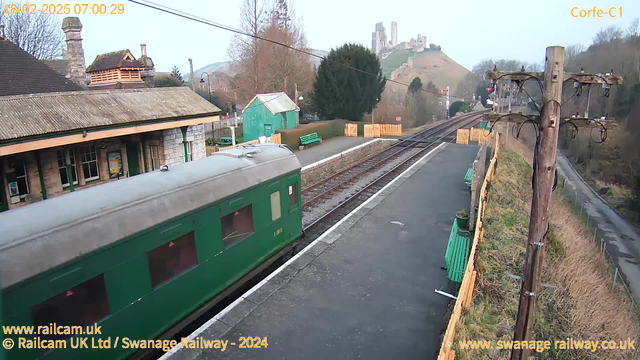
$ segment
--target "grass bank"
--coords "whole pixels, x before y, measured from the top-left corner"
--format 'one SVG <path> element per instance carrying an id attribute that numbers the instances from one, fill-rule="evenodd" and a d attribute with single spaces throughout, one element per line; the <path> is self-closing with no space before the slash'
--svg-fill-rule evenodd
<path id="1" fill-rule="evenodd" d="M 531 197 L 531 164 L 514 151 L 504 150 L 500 154 L 485 213 L 485 225 L 484 240 L 478 245 L 477 260 L 477 279 L 472 306 L 463 315 L 456 331 L 455 350 L 457 359 L 509 359 L 509 351 L 495 349 L 498 340 L 512 341 L 521 283 L 512 277 L 522 275 L 528 228 Z M 542 282 L 552 286 L 543 288 L 539 295 L 534 334 L 535 340 L 565 340 L 570 337 L 579 340 L 615 340 L 638 339 L 639 330 L 636 320 L 618 291 L 612 288 L 606 260 L 601 256 L 592 239 L 592 235 L 580 217 L 569 204 L 561 190 L 553 195 L 552 218 L 547 242 Z M 538 359 L 636 359 L 639 352 L 627 350 L 570 350 L 554 349 L 552 344 L 552 349 L 530 353 Z M 460 340 L 491 340 L 494 345 L 494 349 L 472 350 L 463 350 L 458 345 Z"/>

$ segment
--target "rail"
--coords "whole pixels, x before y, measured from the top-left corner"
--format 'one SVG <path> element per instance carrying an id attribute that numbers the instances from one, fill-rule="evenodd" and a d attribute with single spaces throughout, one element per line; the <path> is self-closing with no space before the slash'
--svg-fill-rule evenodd
<path id="1" fill-rule="evenodd" d="M 464 276 L 459 291 L 441 346 L 437 360 L 452 360 L 456 357 L 453 348 L 453 343 L 455 335 L 455 329 L 463 310 L 468 310 L 471 303 L 476 278 L 475 263 L 475 258 L 477 246 L 483 237 L 483 222 L 484 214 L 488 193 L 487 189 L 492 180 L 495 173 L 497 158 L 499 151 L 500 134 L 496 134 L 495 141 L 494 153 L 489 165 L 487 172 L 480 191 L 480 196 L 473 240 Z"/>
<path id="2" fill-rule="evenodd" d="M 420 158 L 423 153 L 435 146 L 441 141 L 455 132 L 457 128 L 448 131 L 425 147 L 421 151 L 417 152 L 392 168 L 379 176 L 369 184 L 355 193 L 335 207 L 312 222 L 304 228 L 304 232 L 309 232 L 311 228 L 312 228 L 322 221 L 326 219 L 340 209 L 346 204 L 359 197 L 361 194 L 380 182 L 395 171 L 405 165 Z M 470 116 L 471 120 L 461 126 L 469 125 L 468 124 L 478 120 L 476 116 Z M 410 141 L 409 139 L 404 141 Z"/>

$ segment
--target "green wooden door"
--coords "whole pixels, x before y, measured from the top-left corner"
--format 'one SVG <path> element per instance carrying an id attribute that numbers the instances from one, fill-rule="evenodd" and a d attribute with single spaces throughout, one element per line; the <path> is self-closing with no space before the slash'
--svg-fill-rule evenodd
<path id="1" fill-rule="evenodd" d="M 129 172 L 129 176 L 134 176 L 140 174 L 140 170 L 138 152 L 138 143 L 127 143 L 126 146 L 128 166 Z"/>

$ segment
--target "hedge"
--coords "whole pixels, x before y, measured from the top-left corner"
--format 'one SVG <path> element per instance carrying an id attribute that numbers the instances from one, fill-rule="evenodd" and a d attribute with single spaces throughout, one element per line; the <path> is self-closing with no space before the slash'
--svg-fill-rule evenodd
<path id="1" fill-rule="evenodd" d="M 338 119 L 334 120 L 326 121 L 318 121 L 308 124 L 301 124 L 298 128 L 294 129 L 277 130 L 277 133 L 282 134 L 282 143 L 287 145 L 296 150 L 300 145 L 300 137 L 314 132 L 318 134 L 323 140 L 338 136 L 344 136 L 345 123 L 354 123 L 358 124 L 358 134 L 360 135 L 364 134 L 364 123 L 360 122 L 354 122 Z"/>

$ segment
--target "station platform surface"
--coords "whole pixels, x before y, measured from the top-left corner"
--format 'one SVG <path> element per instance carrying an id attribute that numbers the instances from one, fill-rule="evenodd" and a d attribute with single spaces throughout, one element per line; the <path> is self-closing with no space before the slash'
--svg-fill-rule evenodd
<path id="1" fill-rule="evenodd" d="M 228 340 L 226 350 L 176 348 L 164 355 L 162 359 L 183 360 L 244 359 L 433 359 L 437 354 L 440 343 L 439 337 L 447 325 L 444 318 L 450 299 L 436 293 L 435 289 L 449 287 L 446 272 L 442 269 L 447 242 L 455 214 L 460 209 L 469 209 L 470 195 L 463 178 L 478 150 L 478 146 L 447 144 L 440 145 L 277 270 L 192 334 L 188 339 Z M 239 348 L 241 337 L 267 338 L 268 348 L 253 349 Z"/>
<path id="2" fill-rule="evenodd" d="M 314 163 L 354 147 L 368 142 L 374 139 L 369 138 L 340 136 L 324 140 L 323 140 L 322 144 L 315 145 L 303 150 L 296 150 L 295 153 L 303 167 Z"/>

